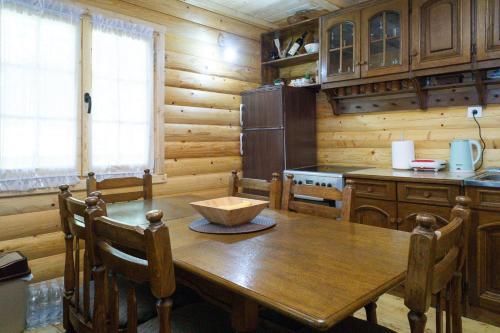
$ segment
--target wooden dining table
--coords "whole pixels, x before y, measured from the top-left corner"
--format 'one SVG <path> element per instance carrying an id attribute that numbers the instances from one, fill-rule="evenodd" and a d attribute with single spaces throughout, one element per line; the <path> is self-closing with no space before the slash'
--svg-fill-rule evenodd
<path id="1" fill-rule="evenodd" d="M 203 296 L 231 311 L 233 328 L 240 332 L 250 332 L 256 329 L 258 322 L 258 312 L 261 307 L 265 307 L 320 330 L 326 330 L 399 284 L 404 280 L 407 265 L 410 233 L 284 211 L 265 209 L 261 214 L 275 220 L 277 224 L 273 228 L 256 233 L 224 235 L 198 233 L 189 229 L 189 224 L 201 217 L 188 203 L 203 199 L 194 195 L 110 204 L 107 211 L 110 217 L 140 228 L 148 225 L 144 214 L 151 209 L 161 209 L 164 213 L 164 220 L 169 228 L 176 278 L 179 282 L 193 288 Z"/>

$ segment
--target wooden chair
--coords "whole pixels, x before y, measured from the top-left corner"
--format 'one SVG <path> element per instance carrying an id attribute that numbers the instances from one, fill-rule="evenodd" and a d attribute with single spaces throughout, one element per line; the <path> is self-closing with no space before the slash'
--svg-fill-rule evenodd
<path id="1" fill-rule="evenodd" d="M 175 332 L 231 332 L 230 319 L 219 310 L 205 303 L 192 304 L 172 311 L 173 302 L 172 297 L 176 287 L 169 232 L 168 228 L 162 221 L 163 213 L 157 210 L 148 212 L 146 218 L 148 223 L 145 229 L 128 226 L 117 221 L 103 216 L 97 205 L 97 198 L 90 197 L 86 199 L 87 207 L 87 214 L 91 231 L 90 236 L 90 250 L 92 261 L 95 265 L 93 271 L 97 290 L 94 314 L 94 322 L 99 323 L 96 332 L 118 332 L 120 316 L 117 305 L 120 297 L 117 291 L 117 275 L 128 281 L 129 287 L 126 298 L 127 306 L 127 332 L 160 332 L 164 333 Z M 156 299 L 151 302 L 156 305 L 158 317 L 139 326 L 137 319 L 137 308 L 136 285 L 148 282 L 152 293 Z M 144 255 L 138 257 L 121 251 L 120 247 L 126 247 Z M 112 274 L 107 296 L 104 287 L 107 279 L 106 273 Z M 109 300 L 109 310 L 105 306 L 106 300 Z"/>
<path id="2" fill-rule="evenodd" d="M 95 285 L 93 281 L 92 264 L 88 244 L 88 219 L 85 212 L 87 207 L 86 203 L 73 197 L 67 185 L 60 185 L 58 197 L 61 226 L 65 240 L 65 260 L 63 306 L 63 325 L 67 332 L 95 332 L 95 322 L 93 318 L 93 307 L 95 291 Z M 101 198 L 99 192 L 91 192 L 91 197 L 95 200 L 100 214 L 106 215 L 106 204 Z M 154 316 L 154 307 L 144 307 L 140 317 L 143 323 Z M 141 304 L 146 304 L 152 297 L 143 287 L 140 297 Z M 126 312 L 126 303 L 122 302 L 120 308 L 121 312 Z M 127 323 L 121 322 L 122 327 Z"/>
<path id="3" fill-rule="evenodd" d="M 116 190 L 121 188 L 138 187 L 142 187 L 142 190 L 138 191 L 124 192 L 106 194 L 102 193 L 102 199 L 107 203 L 112 203 L 129 201 L 141 199 L 152 199 L 153 195 L 152 176 L 149 169 L 146 169 L 142 178 L 133 177 L 115 178 L 106 179 L 101 181 L 97 181 L 94 172 L 89 172 L 86 184 L 87 192 L 88 197 L 93 192 L 107 190 Z"/>
<path id="4" fill-rule="evenodd" d="M 339 218 L 348 221 L 350 216 L 354 194 L 354 189 L 352 181 L 348 180 L 347 183 L 342 192 L 333 187 L 324 187 L 293 184 L 293 175 L 288 174 L 283 186 L 282 205 L 282 209 L 293 211 L 306 214 L 330 218 Z M 342 201 L 342 208 L 331 207 L 327 205 L 316 204 L 299 200 L 294 197 L 296 195 L 301 195 L 337 201 Z"/>
<path id="5" fill-rule="evenodd" d="M 237 171 L 233 169 L 229 182 L 229 196 L 235 196 L 268 201 L 270 202 L 269 207 L 275 209 L 280 209 L 281 205 L 281 198 L 282 182 L 279 173 L 273 173 L 271 182 L 265 180 L 245 178 L 239 178 Z M 262 195 L 247 193 L 243 191 L 248 190 L 259 192 L 263 192 L 270 193 L 268 197 Z"/>

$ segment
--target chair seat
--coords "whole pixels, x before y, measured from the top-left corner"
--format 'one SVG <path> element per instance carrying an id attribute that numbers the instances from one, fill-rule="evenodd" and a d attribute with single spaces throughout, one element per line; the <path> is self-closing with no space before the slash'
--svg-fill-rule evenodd
<path id="1" fill-rule="evenodd" d="M 191 304 L 177 309 L 173 311 L 171 320 L 172 333 L 232 333 L 234 332 L 231 327 L 231 322 L 229 314 L 214 306 L 205 302 L 201 302 L 199 303 Z M 158 317 L 154 318 L 138 326 L 138 333 L 160 333 Z"/>
<path id="2" fill-rule="evenodd" d="M 397 332 L 383 326 L 371 323 L 364 320 L 353 317 L 349 317 L 339 323 L 326 332 L 331 333 L 397 333 Z M 316 333 L 321 332 L 310 328 L 304 328 L 298 332 L 301 333 Z"/>
<path id="3" fill-rule="evenodd" d="M 143 323 L 153 318 L 157 315 L 156 305 L 156 299 L 151 293 L 149 284 L 147 284 L 137 285 L 136 286 L 137 310 L 138 322 Z M 130 284 L 125 280 L 118 277 L 117 281 L 119 292 L 119 325 L 121 328 L 126 327 L 127 321 L 127 294 Z M 200 298 L 195 292 L 188 288 L 178 284 L 173 297 L 174 308 L 185 306 L 189 304 L 199 302 Z M 90 311 L 91 318 L 93 314 L 94 294 L 94 282 L 90 281 L 90 302 L 91 306 Z M 82 309 L 83 292 L 83 288 L 80 288 L 80 305 Z"/>

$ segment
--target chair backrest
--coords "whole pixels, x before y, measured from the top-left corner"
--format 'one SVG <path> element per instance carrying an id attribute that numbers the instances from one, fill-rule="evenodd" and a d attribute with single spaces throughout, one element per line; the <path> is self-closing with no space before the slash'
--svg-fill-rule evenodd
<path id="1" fill-rule="evenodd" d="M 334 187 L 325 187 L 294 184 L 292 174 L 287 174 L 283 187 L 282 202 L 282 209 L 318 216 L 330 218 L 340 218 L 343 220 L 348 221 L 351 215 L 352 199 L 354 195 L 354 190 L 353 183 L 348 180 L 342 192 Z M 323 204 L 317 204 L 309 202 L 304 202 L 294 196 L 299 195 L 318 198 L 330 201 L 342 201 L 342 208 L 338 208 Z"/>
<path id="2" fill-rule="evenodd" d="M 70 326 L 75 325 L 85 326 L 87 331 L 93 331 L 93 324 L 90 316 L 91 270 L 92 265 L 90 261 L 88 248 L 86 245 L 87 235 L 86 221 L 85 214 L 86 206 L 85 202 L 74 198 L 69 190 L 69 185 L 60 185 L 58 197 L 61 226 L 62 230 L 65 235 L 65 259 L 64 282 L 63 311 L 63 325 L 68 331 L 78 329 Z M 104 215 L 106 211 L 105 204 L 100 197 L 100 192 L 91 193 Z M 80 295 L 80 273 L 83 273 L 83 295 Z"/>
<path id="3" fill-rule="evenodd" d="M 281 203 L 282 182 L 279 173 L 273 173 L 271 182 L 265 180 L 246 178 L 240 178 L 237 171 L 233 169 L 229 182 L 229 196 L 233 196 L 244 197 L 253 199 L 269 201 L 269 207 L 275 209 L 280 209 Z M 268 193 L 268 196 L 243 192 L 246 190 L 254 191 L 254 193 Z"/>
<path id="4" fill-rule="evenodd" d="M 439 230 L 434 229 L 437 222 L 435 216 L 424 214 L 417 215 L 417 226 L 411 234 L 407 274 L 405 285 L 405 305 L 410 309 L 409 318 L 412 325 L 412 332 L 424 332 L 426 319 L 425 314 L 430 306 L 432 296 L 448 290 L 455 295 L 459 294 L 457 290 L 450 290 L 450 288 L 459 288 L 460 283 L 451 284 L 453 279 L 460 277 L 466 259 L 468 234 L 470 226 L 470 198 L 460 196 L 456 198 L 457 204 L 452 210 L 450 222 Z M 451 310 L 460 308 L 459 297 L 456 297 L 450 301 L 455 303 Z M 460 318 L 460 313 L 455 315 Z"/>
<path id="5" fill-rule="evenodd" d="M 105 194 L 107 193 L 102 193 L 102 199 L 107 203 L 112 203 L 129 201 L 141 199 L 152 199 L 153 195 L 152 188 L 152 176 L 149 169 L 146 169 L 142 178 L 134 177 L 113 178 L 97 181 L 94 172 L 89 172 L 86 184 L 87 194 L 89 197 L 91 192 L 109 190 L 116 190 L 125 188 L 142 187 L 142 190 L 138 190 L 126 192 L 120 191 L 113 193 Z"/>
<path id="6" fill-rule="evenodd" d="M 117 275 L 129 282 L 130 288 L 127 295 L 127 332 L 137 332 L 137 306 L 135 286 L 149 281 L 152 293 L 158 300 L 157 307 L 160 322 L 162 327 L 169 328 L 172 302 L 170 298 L 175 290 L 175 278 L 168 227 L 162 221 L 163 213 L 158 210 L 150 211 L 145 215 L 149 225 L 145 229 L 129 226 L 102 215 L 97 205 L 97 198 L 91 197 L 86 199 L 87 208 L 85 213 L 88 218 L 89 224 L 90 255 L 95 266 L 93 271 L 96 293 L 95 321 L 100 323 L 99 332 L 119 332 L 119 317 Z M 109 296 L 104 292 L 108 273 L 112 276 L 108 290 Z M 109 311 L 104 307 L 107 298 L 109 302 Z M 128 252 L 122 252 L 125 247 Z M 136 256 L 133 252 L 142 254 Z M 110 324 L 107 328 L 106 323 Z"/>

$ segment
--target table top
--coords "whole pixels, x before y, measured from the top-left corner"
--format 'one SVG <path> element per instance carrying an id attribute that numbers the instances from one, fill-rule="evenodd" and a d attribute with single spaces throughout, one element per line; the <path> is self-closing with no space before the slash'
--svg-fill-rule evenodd
<path id="1" fill-rule="evenodd" d="M 274 228 L 255 233 L 238 235 L 217 235 L 197 233 L 188 228 L 190 223 L 200 217 L 188 205 L 189 200 L 196 201 L 200 198 L 183 196 L 174 198 L 160 198 L 149 201 L 110 205 L 107 212 L 110 217 L 139 227 L 147 225 L 143 214 L 150 209 L 164 209 L 166 223 L 170 230 L 174 265 L 223 286 L 258 303 L 279 311 L 314 327 L 322 329 L 332 326 L 404 280 L 407 262 L 410 237 L 409 233 L 283 211 L 266 209 L 261 214 L 275 219 L 277 224 Z"/>

